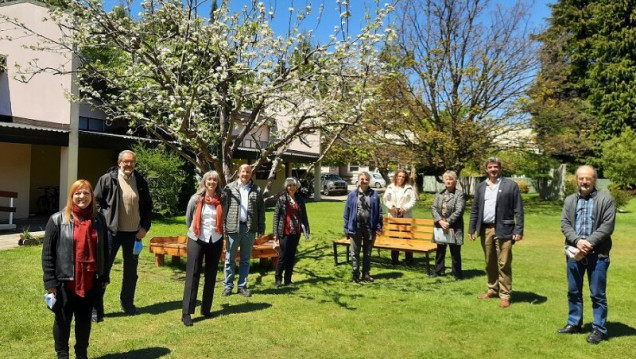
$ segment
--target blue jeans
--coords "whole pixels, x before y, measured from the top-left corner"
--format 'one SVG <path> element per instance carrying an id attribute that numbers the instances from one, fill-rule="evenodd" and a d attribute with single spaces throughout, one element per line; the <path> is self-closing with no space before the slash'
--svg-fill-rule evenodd
<path id="1" fill-rule="evenodd" d="M 225 259 L 225 272 L 224 287 L 231 290 L 233 288 L 233 284 L 235 273 L 235 260 L 237 251 L 240 246 L 239 279 L 237 284 L 238 288 L 247 288 L 247 283 L 250 265 L 251 253 L 255 235 L 255 232 L 249 232 L 246 224 L 240 223 L 238 233 L 228 233 L 227 237 Z"/>
<path id="2" fill-rule="evenodd" d="M 595 253 L 591 253 L 581 261 L 577 262 L 571 259 L 567 258 L 568 298 L 568 324 L 580 326 L 583 324 L 583 298 L 582 291 L 584 275 L 586 271 L 588 279 L 593 310 L 593 328 L 604 334 L 607 334 L 606 322 L 608 309 L 606 295 L 607 273 L 610 264 L 610 260 L 608 256 L 600 257 Z"/>

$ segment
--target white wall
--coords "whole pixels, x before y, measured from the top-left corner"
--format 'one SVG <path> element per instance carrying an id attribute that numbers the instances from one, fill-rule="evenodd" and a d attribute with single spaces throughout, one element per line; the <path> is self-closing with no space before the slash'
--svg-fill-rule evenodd
<path id="1" fill-rule="evenodd" d="M 27 84 L 14 79 L 17 72 L 15 64 L 19 64 L 24 71 L 29 69 L 29 62 L 36 59 L 40 67 L 52 67 L 68 71 L 71 65 L 70 54 L 63 55 L 55 52 L 34 51 L 23 47 L 35 45 L 43 40 L 37 36 L 30 34 L 5 21 L 0 21 L 0 34 L 11 37 L 12 41 L 0 39 L 0 53 L 7 55 L 7 70 L 5 82 L 0 82 L 0 101 L 0 114 L 35 120 L 52 122 L 62 124 L 69 124 L 70 112 L 70 104 L 65 95 L 70 89 L 71 83 L 71 74 L 55 75 L 48 73 L 37 74 Z M 0 15 L 4 15 L 10 18 L 17 18 L 37 34 L 45 34 L 49 37 L 55 39 L 60 38 L 62 34 L 58 27 L 51 21 L 41 21 L 48 16 L 48 9 L 44 7 L 30 3 L 23 3 L 0 4 Z M 10 105 L 5 102 L 9 97 Z"/>

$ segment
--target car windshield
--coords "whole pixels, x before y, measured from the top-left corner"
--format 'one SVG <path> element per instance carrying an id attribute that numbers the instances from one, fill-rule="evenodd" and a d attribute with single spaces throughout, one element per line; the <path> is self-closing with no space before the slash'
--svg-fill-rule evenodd
<path id="1" fill-rule="evenodd" d="M 339 176 L 335 175 L 331 174 L 333 175 L 327 175 L 326 174 L 325 179 L 330 180 L 342 180 Z"/>

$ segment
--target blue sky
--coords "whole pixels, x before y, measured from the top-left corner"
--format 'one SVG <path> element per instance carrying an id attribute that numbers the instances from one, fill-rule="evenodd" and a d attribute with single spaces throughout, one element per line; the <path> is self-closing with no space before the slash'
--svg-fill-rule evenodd
<path id="1" fill-rule="evenodd" d="M 312 14 L 304 21 L 308 29 L 312 29 L 318 39 L 325 39 L 333 33 L 334 26 L 338 26 L 340 13 L 335 0 L 261 0 L 267 8 L 271 7 L 275 8 L 275 17 L 271 24 L 275 32 L 282 35 L 288 30 L 289 8 L 304 8 L 308 3 L 312 5 Z M 531 8 L 531 20 L 532 24 L 537 30 L 543 28 L 546 24 L 545 20 L 550 14 L 550 10 L 547 4 L 555 2 L 557 0 L 523 0 L 532 5 Z M 349 23 L 351 33 L 356 33 L 361 26 L 365 7 L 371 6 L 375 6 L 375 1 L 371 0 L 349 0 L 351 4 L 352 17 Z M 238 12 L 242 7 L 251 5 L 252 0 L 235 0 L 231 2 L 231 7 Z M 201 8 L 199 12 L 202 16 L 208 17 L 211 1 L 207 0 Z M 122 0 L 104 0 L 105 8 L 110 8 L 114 5 L 120 4 Z M 135 0 L 133 3 L 132 13 L 134 17 L 139 11 L 141 1 Z M 323 10 L 322 17 L 318 23 L 318 11 L 321 4 L 325 5 Z M 507 0 L 494 0 L 493 3 L 499 2 L 507 5 L 513 1 Z M 385 4 L 382 0 L 380 4 Z"/>

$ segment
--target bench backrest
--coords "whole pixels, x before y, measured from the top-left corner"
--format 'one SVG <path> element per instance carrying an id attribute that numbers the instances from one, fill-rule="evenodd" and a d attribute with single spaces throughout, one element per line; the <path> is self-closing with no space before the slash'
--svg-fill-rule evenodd
<path id="1" fill-rule="evenodd" d="M 186 244 L 187 242 L 187 237 L 185 236 L 168 236 L 166 237 L 155 237 L 151 238 L 150 242 L 151 244 L 172 243 L 179 243 Z"/>
<path id="2" fill-rule="evenodd" d="M 382 237 L 399 239 L 422 240 L 430 241 L 433 237 L 434 219 L 404 218 L 394 218 L 384 217 L 383 222 L 383 232 Z"/>

